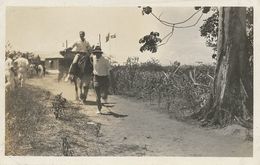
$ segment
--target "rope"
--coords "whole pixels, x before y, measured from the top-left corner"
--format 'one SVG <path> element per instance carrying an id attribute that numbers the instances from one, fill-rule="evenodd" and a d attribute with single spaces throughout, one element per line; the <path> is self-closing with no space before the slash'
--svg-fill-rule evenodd
<path id="1" fill-rule="evenodd" d="M 172 36 L 174 31 L 174 27 L 172 27 L 172 31 L 163 38 L 162 41 L 166 38 L 168 39 L 166 41 L 166 42 L 163 43 L 159 45 L 158 46 L 158 47 L 166 44 L 167 43 L 168 43 L 169 40 Z M 168 37 L 169 38 L 167 38 L 167 37 Z"/>
<path id="2" fill-rule="evenodd" d="M 195 24 L 187 26 L 175 26 L 175 28 L 189 28 L 197 25 L 197 24 L 202 17 L 203 15 L 203 13 L 201 13 L 200 17 L 198 19 L 195 23 Z"/>
<path id="3" fill-rule="evenodd" d="M 163 20 L 159 18 L 153 13 L 151 13 L 157 20 L 166 26 L 170 26 L 171 27 L 176 25 L 185 23 L 195 16 L 198 12 L 199 12 L 204 8 L 202 8 L 192 14 L 190 17 L 183 21 L 175 23 L 171 23 Z"/>
<path id="4" fill-rule="evenodd" d="M 197 24 L 202 17 L 203 15 L 203 11 L 197 21 L 193 24 L 192 25 L 184 26 L 174 26 L 177 25 L 185 23 L 191 19 L 198 13 L 204 8 L 202 8 L 200 9 L 195 12 L 189 17 L 185 20 L 180 22 L 173 23 L 165 21 L 165 20 L 160 19 L 161 14 L 158 18 L 153 12 L 151 12 L 152 16 L 156 18 L 159 22 L 166 26 L 171 27 L 172 27 L 172 31 L 166 35 L 166 36 L 162 38 L 162 41 L 166 39 L 167 38 L 166 42 L 162 43 L 163 44 L 158 45 L 158 47 L 166 44 L 172 36 L 174 31 L 174 28 L 189 28 L 197 25 Z"/>
<path id="5" fill-rule="evenodd" d="M 166 35 L 166 36 L 162 38 L 162 41 L 166 39 L 167 38 L 166 42 L 159 45 L 158 46 L 158 47 L 163 45 L 167 43 L 172 36 L 173 34 L 174 28 L 189 28 L 197 25 L 197 24 L 202 17 L 203 15 L 203 13 L 201 13 L 200 17 L 198 19 L 194 24 L 186 26 L 174 26 L 176 25 L 185 23 L 195 16 L 196 14 L 200 12 L 203 8 L 200 9 L 192 14 L 192 15 L 185 20 L 180 22 L 172 23 L 162 20 L 153 13 L 151 11 L 152 16 L 156 18 L 159 22 L 166 26 L 171 27 L 172 27 L 172 31 Z"/>

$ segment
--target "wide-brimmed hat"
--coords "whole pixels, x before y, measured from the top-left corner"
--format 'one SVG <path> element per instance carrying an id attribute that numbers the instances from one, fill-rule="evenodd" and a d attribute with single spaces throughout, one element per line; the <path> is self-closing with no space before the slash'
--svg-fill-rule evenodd
<path id="1" fill-rule="evenodd" d="M 85 32 L 84 31 L 80 31 L 79 33 L 80 35 L 83 34 L 85 35 Z"/>
<path id="2" fill-rule="evenodd" d="M 102 51 L 100 46 L 96 46 L 92 52 L 93 54 L 96 53 L 103 53 L 103 51 Z"/>

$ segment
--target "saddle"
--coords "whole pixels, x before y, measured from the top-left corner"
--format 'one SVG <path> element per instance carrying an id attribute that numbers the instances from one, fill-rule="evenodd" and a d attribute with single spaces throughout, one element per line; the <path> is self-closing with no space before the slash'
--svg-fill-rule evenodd
<path id="1" fill-rule="evenodd" d="M 93 72 L 93 66 L 89 55 L 84 54 L 80 54 L 77 62 L 78 63 L 72 64 L 72 66 L 70 74 L 72 74 L 80 78 L 82 78 L 83 75 L 91 75 Z"/>

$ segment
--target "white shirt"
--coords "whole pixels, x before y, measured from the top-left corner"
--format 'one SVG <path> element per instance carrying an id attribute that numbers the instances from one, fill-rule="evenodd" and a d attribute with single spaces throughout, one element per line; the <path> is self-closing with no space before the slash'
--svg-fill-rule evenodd
<path id="1" fill-rule="evenodd" d="M 90 54 L 91 47 L 89 43 L 89 41 L 88 43 L 85 39 L 84 41 L 81 40 L 73 44 L 72 48 L 76 47 L 76 51 L 79 52 L 89 52 Z"/>
<path id="2" fill-rule="evenodd" d="M 98 59 L 97 60 L 96 55 L 92 55 L 93 61 L 93 71 L 94 75 L 103 76 L 108 76 L 111 69 L 111 66 L 108 60 L 102 56 Z"/>

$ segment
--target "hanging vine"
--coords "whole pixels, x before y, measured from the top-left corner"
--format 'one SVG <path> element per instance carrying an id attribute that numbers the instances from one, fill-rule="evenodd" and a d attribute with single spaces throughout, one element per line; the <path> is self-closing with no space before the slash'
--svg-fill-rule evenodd
<path id="1" fill-rule="evenodd" d="M 162 24 L 165 26 L 170 27 L 171 27 L 171 31 L 166 35 L 162 38 L 159 38 L 160 35 L 159 32 L 150 32 L 150 34 L 146 35 L 139 40 L 139 44 L 143 44 L 140 49 L 141 52 L 148 51 L 152 52 L 153 53 L 157 52 L 158 47 L 167 44 L 170 39 L 173 35 L 175 27 L 176 28 L 190 28 L 196 26 L 199 21 L 202 17 L 204 13 L 208 13 L 210 11 L 210 7 L 195 7 L 195 11 L 196 10 L 191 16 L 184 20 L 180 22 L 176 22 L 174 23 L 166 21 L 162 19 L 154 14 L 151 7 L 149 6 L 145 6 L 147 7 L 142 7 L 142 15 L 151 15 L 155 18 Z M 195 23 L 190 25 L 182 25 L 190 20 L 196 15 L 201 12 L 200 16 L 199 17 Z M 141 8 L 140 5 L 139 8 Z"/>

